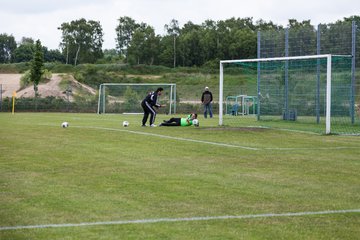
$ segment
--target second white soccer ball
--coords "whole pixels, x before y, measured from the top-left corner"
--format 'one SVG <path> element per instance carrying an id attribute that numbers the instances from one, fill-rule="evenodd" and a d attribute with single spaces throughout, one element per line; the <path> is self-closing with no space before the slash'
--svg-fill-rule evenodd
<path id="1" fill-rule="evenodd" d="M 129 126 L 129 122 L 127 121 L 123 121 L 123 127 L 128 127 Z"/>
<path id="2" fill-rule="evenodd" d="M 199 120 L 197 119 L 195 119 L 192 121 L 194 126 L 198 127 L 199 125 Z"/>
<path id="3" fill-rule="evenodd" d="M 64 122 L 60 125 L 64 128 L 67 128 L 69 126 L 68 122 Z"/>

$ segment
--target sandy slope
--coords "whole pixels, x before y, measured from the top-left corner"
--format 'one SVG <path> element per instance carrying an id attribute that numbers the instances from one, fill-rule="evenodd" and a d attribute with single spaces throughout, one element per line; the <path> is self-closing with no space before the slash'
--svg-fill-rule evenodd
<path id="1" fill-rule="evenodd" d="M 16 98 L 25 97 L 34 97 L 34 90 L 32 85 L 24 89 L 20 90 L 20 79 L 23 74 L 0 74 L 0 83 L 2 86 L 2 97 L 11 97 L 13 92 L 16 91 Z M 66 93 L 60 89 L 59 85 L 62 79 L 60 74 L 52 74 L 52 77 L 50 81 L 46 83 L 39 84 L 38 88 L 39 94 L 43 97 L 51 96 L 67 98 Z M 75 92 L 78 87 L 84 89 L 91 94 L 96 94 L 96 91 L 88 86 L 80 83 L 71 77 L 73 89 Z"/>
<path id="2" fill-rule="evenodd" d="M 20 79 L 22 75 L 20 74 L 0 74 L 0 80 L 2 95 L 3 99 L 5 97 L 11 97 L 13 92 L 13 91 L 17 91 L 20 87 Z"/>

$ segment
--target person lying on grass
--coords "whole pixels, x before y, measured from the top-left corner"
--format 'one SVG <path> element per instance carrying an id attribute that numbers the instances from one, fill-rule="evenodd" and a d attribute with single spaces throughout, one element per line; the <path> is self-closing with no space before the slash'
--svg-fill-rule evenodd
<path id="1" fill-rule="evenodd" d="M 158 126 L 189 126 L 193 125 L 193 120 L 198 118 L 196 113 L 191 113 L 185 118 L 172 118 L 166 121 L 167 120 L 163 120 L 165 121 Z"/>

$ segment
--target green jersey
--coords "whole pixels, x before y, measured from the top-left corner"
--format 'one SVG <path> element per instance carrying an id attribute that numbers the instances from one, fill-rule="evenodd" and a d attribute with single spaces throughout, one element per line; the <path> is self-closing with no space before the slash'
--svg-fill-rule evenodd
<path id="1" fill-rule="evenodd" d="M 193 124 L 192 122 L 191 115 L 191 114 L 186 118 L 181 118 L 181 120 L 180 125 L 183 126 L 189 126 Z"/>

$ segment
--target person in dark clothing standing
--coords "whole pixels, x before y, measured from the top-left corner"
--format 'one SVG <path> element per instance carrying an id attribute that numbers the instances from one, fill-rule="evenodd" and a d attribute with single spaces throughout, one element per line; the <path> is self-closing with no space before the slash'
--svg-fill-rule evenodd
<path id="1" fill-rule="evenodd" d="M 208 112 L 211 119 L 213 116 L 212 109 L 212 105 L 213 97 L 211 92 L 210 92 L 208 87 L 205 87 L 205 90 L 202 95 L 201 101 L 204 106 L 204 117 L 207 118 L 207 114 Z"/>
<path id="2" fill-rule="evenodd" d="M 155 92 L 152 92 L 148 94 L 142 102 L 141 105 L 143 109 L 144 113 L 144 115 L 142 121 L 142 126 L 146 127 L 146 123 L 148 119 L 149 113 L 150 115 L 150 127 L 156 127 L 155 123 L 154 125 L 156 115 L 156 111 L 155 111 L 154 107 L 158 108 L 162 106 L 161 105 L 157 103 L 157 98 L 162 94 L 163 88 L 159 87 Z"/>

